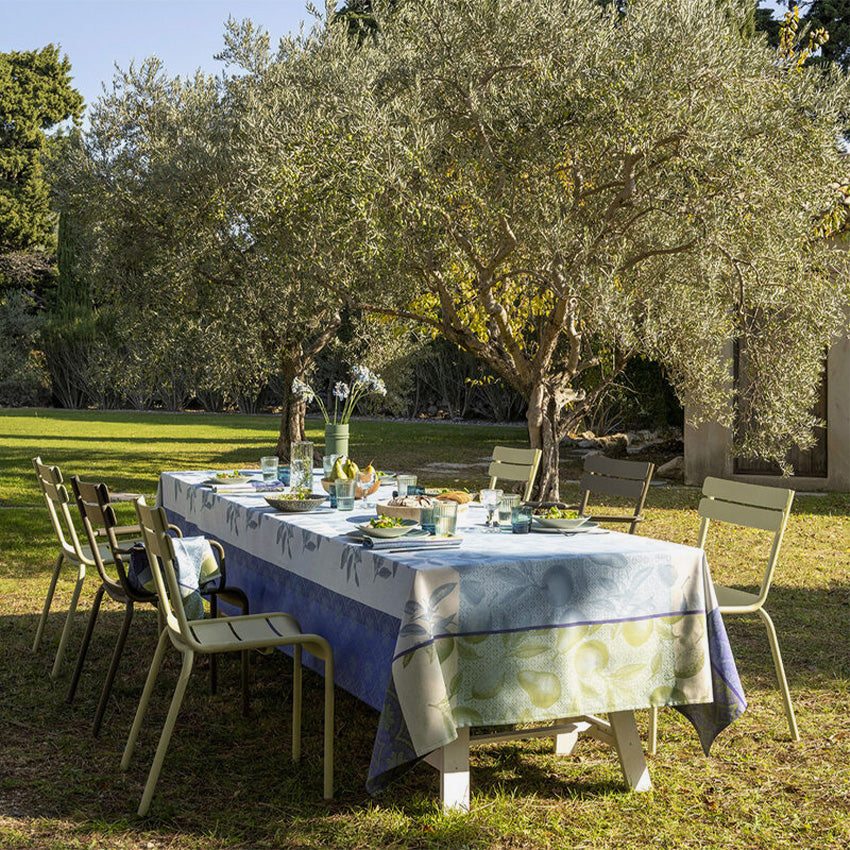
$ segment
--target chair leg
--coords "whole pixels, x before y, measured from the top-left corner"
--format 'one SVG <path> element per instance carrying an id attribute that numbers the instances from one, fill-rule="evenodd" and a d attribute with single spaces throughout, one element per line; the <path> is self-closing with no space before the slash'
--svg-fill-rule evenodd
<path id="1" fill-rule="evenodd" d="M 650 711 L 647 740 L 647 750 L 652 755 L 656 755 L 657 751 L 657 731 L 658 709 L 654 706 Z"/>
<path id="2" fill-rule="evenodd" d="M 32 649 L 33 652 L 37 652 L 40 646 L 45 626 L 47 620 L 54 595 L 57 582 L 64 559 L 64 553 L 60 552 L 55 564 L 54 569 L 45 599 L 42 612 L 39 620 L 35 637 Z"/>
<path id="3" fill-rule="evenodd" d="M 104 592 L 104 588 L 102 584 L 96 592 L 88 619 L 85 633 L 79 651 L 76 665 L 66 696 L 66 702 L 70 703 L 73 701 L 82 671 L 93 631 L 98 615 Z"/>
<path id="4" fill-rule="evenodd" d="M 773 622 L 767 612 L 760 608 L 757 612 L 765 624 L 767 631 L 776 673 L 784 705 L 785 713 L 793 741 L 798 742 L 800 738 L 783 663 L 777 636 Z"/>
<path id="5" fill-rule="evenodd" d="M 61 635 L 59 644 L 51 673 L 51 678 L 56 679 L 59 673 L 64 657 L 68 640 L 72 629 L 74 616 L 85 577 L 85 564 L 79 564 L 78 575 L 68 610 L 64 627 Z"/>
<path id="6" fill-rule="evenodd" d="M 217 655 L 213 653 L 209 656 L 210 670 L 210 693 L 214 696 L 217 692 Z M 213 619 L 217 618 L 218 614 L 217 596 L 213 593 L 210 597 L 210 618 Z"/>
<path id="7" fill-rule="evenodd" d="M 94 737 L 98 736 L 103 719 L 122 655 L 134 614 L 134 604 L 132 600 L 127 600 L 125 608 L 125 613 L 121 628 L 113 652 L 106 678 L 103 684 L 92 728 L 92 733 Z"/>
<path id="8" fill-rule="evenodd" d="M 329 646 L 325 658 L 325 679 L 324 714 L 324 799 L 333 799 L 334 755 L 334 673 L 333 658 Z"/>
<path id="9" fill-rule="evenodd" d="M 186 650 L 183 654 L 183 661 L 181 670 L 165 723 L 148 777 L 138 811 L 139 816 L 145 816 L 149 809 L 173 730 L 184 696 L 193 665 L 194 653 L 190 650 Z"/>
<path id="10" fill-rule="evenodd" d="M 135 716 L 125 747 L 121 763 L 121 770 L 127 770 L 132 756 L 143 719 L 155 682 L 162 660 L 168 640 L 168 629 L 163 629 L 160 634 L 156 649 Z"/>
<path id="11" fill-rule="evenodd" d="M 242 701 L 242 715 L 245 719 L 250 716 L 250 703 L 249 680 L 249 651 L 244 651 L 240 653 L 241 657 L 241 679 Z"/>
<path id="12" fill-rule="evenodd" d="M 292 761 L 299 762 L 301 755 L 302 698 L 302 646 L 297 644 L 293 648 L 293 693 L 292 716 Z"/>
<path id="13" fill-rule="evenodd" d="M 244 650 L 241 654 L 241 676 L 242 698 L 242 715 L 247 718 L 250 714 L 250 700 L 249 667 L 250 653 Z M 248 616 L 249 610 L 249 604 L 247 598 L 242 600 L 241 609 L 241 613 Z"/>

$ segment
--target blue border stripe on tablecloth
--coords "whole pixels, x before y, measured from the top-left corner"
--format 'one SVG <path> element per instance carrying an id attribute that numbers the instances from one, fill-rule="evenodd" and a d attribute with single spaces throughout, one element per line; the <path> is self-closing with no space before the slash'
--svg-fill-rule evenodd
<path id="1" fill-rule="evenodd" d="M 444 638 L 454 638 L 485 635 L 492 635 L 522 633 L 532 631 L 551 630 L 575 627 L 614 624 L 659 619 L 664 617 L 675 616 L 706 615 L 705 609 L 695 609 L 691 610 L 663 612 L 639 617 L 629 617 L 598 620 L 577 621 L 565 623 L 543 624 L 523 627 L 496 629 L 477 631 L 446 632 L 433 635 L 428 639 L 407 648 L 393 656 L 393 663 L 408 654 Z"/>
<path id="2" fill-rule="evenodd" d="M 334 653 L 335 683 L 377 710 L 383 707 L 392 666 L 392 660 L 401 623 L 398 618 L 332 591 L 315 582 L 291 572 L 218 538 L 212 530 L 198 527 L 178 512 L 167 508 L 166 516 L 188 536 L 201 535 L 218 540 L 224 546 L 227 558 L 227 584 L 242 588 L 248 596 L 251 614 L 284 611 L 295 616 L 304 632 L 322 635 L 330 642 Z M 306 652 L 304 664 L 322 674 L 324 664 Z"/>

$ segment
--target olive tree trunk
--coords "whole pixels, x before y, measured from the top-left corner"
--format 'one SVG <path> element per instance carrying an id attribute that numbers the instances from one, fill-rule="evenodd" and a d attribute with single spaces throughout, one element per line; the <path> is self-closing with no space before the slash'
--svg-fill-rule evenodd
<path id="1" fill-rule="evenodd" d="M 552 396 L 548 394 L 543 386 L 536 386 L 529 399 L 527 416 L 530 444 L 532 448 L 540 449 L 542 453 L 538 476 L 533 495 L 538 501 L 556 501 L 560 499 L 559 484 L 560 442 L 563 435 L 563 418 Z"/>

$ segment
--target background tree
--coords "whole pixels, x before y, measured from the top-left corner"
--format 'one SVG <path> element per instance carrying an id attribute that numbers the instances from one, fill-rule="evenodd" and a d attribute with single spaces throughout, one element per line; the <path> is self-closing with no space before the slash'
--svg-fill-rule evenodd
<path id="1" fill-rule="evenodd" d="M 60 58 L 57 46 L 49 45 L 36 51 L 0 53 L 0 253 L 38 248 L 52 248 L 54 223 L 49 206 L 48 188 L 44 179 L 42 157 L 48 146 L 47 132 L 57 125 L 68 120 L 78 121 L 82 113 L 83 98 L 71 85 L 70 64 L 67 57 Z"/>
<path id="2" fill-rule="evenodd" d="M 232 26 L 222 58 L 229 63 L 244 62 L 234 76 L 170 78 L 155 58 L 117 76 L 112 90 L 93 106 L 84 144 L 57 164 L 56 202 L 70 221 L 80 221 L 91 236 L 84 249 L 99 313 L 112 316 L 108 343 L 124 356 L 97 358 L 110 374 L 108 385 L 148 403 L 153 400 L 170 407 L 183 406 L 190 397 L 218 391 L 244 411 L 255 410 L 261 390 L 274 380 L 279 386 L 283 408 L 278 452 L 286 458 L 291 439 L 304 439 L 304 409 L 288 391 L 294 377 L 302 377 L 342 325 L 341 300 L 315 285 L 322 269 L 346 267 L 328 229 L 332 221 L 328 187 L 312 190 L 310 179 L 292 180 L 287 151 L 282 151 L 269 172 L 258 169 L 253 153 L 264 141 L 256 137 L 256 116 L 268 114 L 269 106 L 253 98 L 250 81 L 259 68 L 249 64 L 267 49 L 268 36 L 248 23 Z M 270 217 L 282 224 L 270 238 L 265 221 Z"/>
<path id="3" fill-rule="evenodd" d="M 380 38 L 359 45 L 326 29 L 307 47 L 312 69 L 298 90 L 314 108 L 315 123 L 345 142 L 345 155 L 332 158 L 358 177 L 355 207 L 365 229 L 357 252 L 366 274 L 347 292 L 352 304 L 419 321 L 472 353 L 527 400 L 530 443 L 544 450 L 541 496 L 557 495 L 558 444 L 566 429 L 595 405 L 606 387 L 637 353 L 659 360 L 694 417 L 730 421 L 734 392 L 721 348 L 729 338 L 746 339 L 751 390 L 736 399 L 749 425 L 735 449 L 780 461 L 791 441 L 804 445 L 811 435 L 810 409 L 825 347 L 840 328 L 848 293 L 825 243 L 814 241 L 815 222 L 830 202 L 830 184 L 843 170 L 835 139 L 848 81 L 800 67 L 796 52 L 781 58 L 745 34 L 750 4 L 634 0 L 625 18 L 590 1 L 562 4 L 539 0 L 449 4 L 428 0 L 407 0 L 392 12 L 373 2 Z M 294 65 L 292 44 L 275 65 L 275 74 Z"/>
<path id="4" fill-rule="evenodd" d="M 811 58 L 812 62 L 820 64 L 836 63 L 846 70 L 850 67 L 850 5 L 844 0 L 801 0 L 797 2 L 790 0 L 783 4 L 764 5 L 765 0 L 757 0 L 755 19 L 756 28 L 766 33 L 771 44 L 778 46 L 783 17 L 775 7 L 784 5 L 788 12 L 793 12 L 796 7 L 800 24 L 815 30 L 822 28 L 828 32 L 829 39 Z"/>

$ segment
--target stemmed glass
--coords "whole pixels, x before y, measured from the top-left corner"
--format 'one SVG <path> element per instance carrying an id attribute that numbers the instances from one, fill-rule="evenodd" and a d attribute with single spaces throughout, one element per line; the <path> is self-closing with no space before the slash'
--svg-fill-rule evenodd
<path id="1" fill-rule="evenodd" d="M 361 508 L 368 509 L 370 506 L 368 502 L 368 498 L 369 492 L 377 479 L 375 471 L 367 472 L 361 471 L 357 477 L 357 483 L 362 491 L 362 499 L 360 505 Z"/>
<path id="2" fill-rule="evenodd" d="M 501 489 L 483 489 L 480 493 L 481 504 L 487 509 L 488 515 L 486 525 L 491 531 L 498 531 L 498 526 L 494 521 L 494 513 L 501 503 L 503 492 Z"/>

